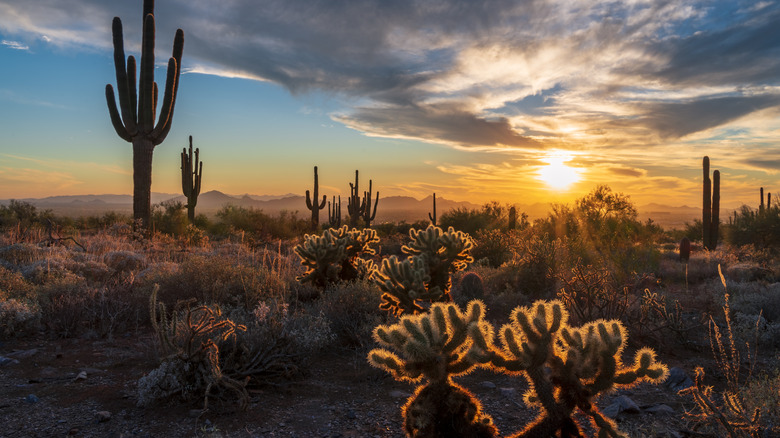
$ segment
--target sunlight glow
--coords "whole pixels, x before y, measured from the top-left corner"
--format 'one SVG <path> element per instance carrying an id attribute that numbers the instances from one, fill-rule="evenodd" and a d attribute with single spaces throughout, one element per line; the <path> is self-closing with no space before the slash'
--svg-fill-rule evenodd
<path id="1" fill-rule="evenodd" d="M 560 154 L 556 153 L 549 156 L 542 160 L 549 164 L 541 167 L 538 172 L 538 178 L 550 188 L 558 190 L 566 190 L 574 183 L 578 182 L 581 178 L 578 170 L 565 164 L 573 159 L 571 155 Z"/>

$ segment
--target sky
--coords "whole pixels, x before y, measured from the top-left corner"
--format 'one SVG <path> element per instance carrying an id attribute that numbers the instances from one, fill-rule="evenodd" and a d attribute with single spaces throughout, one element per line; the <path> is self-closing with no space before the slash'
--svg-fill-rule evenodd
<path id="1" fill-rule="evenodd" d="M 571 202 L 604 183 L 638 203 L 700 206 L 703 155 L 721 172 L 721 203 L 728 207 L 759 204 L 759 187 L 780 193 L 780 3 L 776 1 L 706 0 L 359 0 L 158 0 L 155 6 L 157 79 L 162 90 L 176 28 L 184 29 L 184 51 L 178 96 L 170 134 L 154 151 L 153 192 L 180 193 L 180 154 L 191 135 L 204 163 L 203 191 L 217 190 L 230 194 L 301 194 L 313 188 L 313 166 L 318 166 L 320 194 L 347 195 L 357 169 L 364 187 L 370 178 L 381 195 L 436 196 L 479 203 L 493 200 L 512 203 Z M 139 57 L 143 0 L 0 0 L 0 199 L 87 194 L 132 194 L 132 147 L 111 128 L 104 87 L 115 82 L 111 26 L 113 16 L 122 18 L 126 54 Z"/>

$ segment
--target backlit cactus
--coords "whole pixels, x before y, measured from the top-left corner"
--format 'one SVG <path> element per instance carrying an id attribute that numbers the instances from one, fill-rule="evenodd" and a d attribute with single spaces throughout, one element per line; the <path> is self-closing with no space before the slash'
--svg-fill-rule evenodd
<path id="1" fill-rule="evenodd" d="M 372 365 L 388 372 L 399 381 L 419 382 L 426 380 L 408 400 L 403 409 L 405 431 L 409 437 L 489 437 L 496 436 L 497 432 L 490 416 L 483 413 L 479 401 L 469 392 L 452 381 L 452 377 L 467 374 L 485 360 L 484 349 L 474 346 L 474 338 L 489 343 L 492 339 L 492 327 L 484 318 L 484 309 L 481 302 L 472 300 L 465 315 L 454 303 L 437 303 L 432 305 L 429 313 L 404 316 L 399 323 L 390 326 L 380 325 L 374 330 L 374 338 L 383 348 L 371 350 L 367 358 Z"/>
<path id="2" fill-rule="evenodd" d="M 366 228 L 370 228 L 372 222 L 376 216 L 376 212 L 378 204 L 379 197 L 379 193 L 377 190 L 374 200 L 372 201 L 372 179 L 369 182 L 369 190 L 364 193 L 362 204 L 362 217 L 364 224 Z M 373 213 L 371 209 L 372 203 L 373 201 Z"/>
<path id="3" fill-rule="evenodd" d="M 155 60 L 154 55 L 155 31 L 154 0 L 144 0 L 143 9 L 143 33 L 141 49 L 140 78 L 136 89 L 136 60 L 130 55 L 125 63 L 122 22 L 118 16 L 113 19 L 112 29 L 119 108 L 117 106 L 112 85 L 106 85 L 105 92 L 109 113 L 113 126 L 120 138 L 133 144 L 133 175 L 134 185 L 133 208 L 134 219 L 141 221 L 142 228 L 148 228 L 151 216 L 151 194 L 152 160 L 154 147 L 163 142 L 170 130 L 179 83 L 183 45 L 183 31 L 178 29 L 175 36 L 172 55 L 168 62 L 166 84 L 158 120 L 155 124 L 158 106 L 158 87 L 154 79 Z"/>
<path id="4" fill-rule="evenodd" d="M 363 255 L 372 255 L 377 252 L 370 246 L 379 242 L 376 232 L 370 229 L 360 230 L 352 229 L 350 231 L 346 225 L 338 229 L 329 228 L 320 235 L 305 235 L 304 242 L 294 248 L 295 253 L 300 257 L 302 265 L 307 268 L 306 272 L 296 279 L 302 283 L 309 282 L 316 286 L 321 287 L 341 281 L 348 281 L 356 279 L 363 275 L 370 275 L 373 271 L 373 264 L 358 258 Z"/>
<path id="5" fill-rule="evenodd" d="M 592 424 L 599 432 L 598 436 L 626 436 L 617 429 L 616 424 L 601 413 L 594 403 L 598 396 L 615 388 L 632 386 L 642 381 L 659 383 L 667 376 L 667 367 L 657 361 L 654 351 L 646 347 L 637 352 L 631 365 L 623 365 L 621 357 L 627 335 L 620 320 L 598 320 L 576 328 L 568 325 L 568 315 L 561 302 L 557 301 L 538 301 L 529 307 L 519 307 L 512 312 L 510 322 L 502 327 L 499 332 L 500 348 L 490 344 L 490 334 L 481 340 L 479 331 L 469 332 L 475 337 L 474 345 L 489 351 L 491 365 L 498 371 L 510 374 L 522 374 L 528 382 L 529 389 L 524 396 L 525 403 L 540 408 L 539 416 L 513 437 L 581 436 L 584 432 L 573 416 L 577 410 L 591 419 Z M 473 357 L 480 357 L 475 351 Z"/>
<path id="6" fill-rule="evenodd" d="M 720 195 L 720 174 L 719 170 L 714 170 L 712 176 L 712 181 L 709 176 L 710 161 L 708 156 L 703 156 L 703 199 L 702 216 L 703 238 L 703 246 L 710 251 L 716 249 L 718 243 L 719 225 Z"/>
<path id="7" fill-rule="evenodd" d="M 189 151 L 183 148 L 181 156 L 182 189 L 184 195 L 187 199 L 188 218 L 190 223 L 194 223 L 195 214 L 194 212 L 201 189 L 202 175 L 202 162 L 199 161 L 199 148 L 195 149 L 193 158 L 192 136 L 189 136 Z"/>
<path id="8" fill-rule="evenodd" d="M 313 193 L 310 197 L 310 191 L 306 190 L 306 206 L 312 213 L 311 222 L 312 226 L 312 230 L 316 231 L 319 227 L 319 211 L 325 208 L 327 199 L 326 195 L 323 195 L 322 200 L 318 205 L 319 194 L 318 173 L 318 167 L 314 165 L 314 184 Z"/>
<path id="9" fill-rule="evenodd" d="M 397 315 L 424 312 L 421 301 L 434 302 L 443 302 L 452 301 L 449 294 L 451 287 L 451 274 L 464 269 L 474 260 L 469 253 L 473 246 L 473 242 L 468 234 L 456 231 L 451 226 L 446 233 L 441 228 L 431 225 L 425 230 L 410 230 L 411 243 L 402 247 L 402 252 L 409 256 L 404 260 L 399 260 L 395 257 L 384 259 L 380 268 L 375 277 L 375 281 L 383 292 L 381 308 Z"/>

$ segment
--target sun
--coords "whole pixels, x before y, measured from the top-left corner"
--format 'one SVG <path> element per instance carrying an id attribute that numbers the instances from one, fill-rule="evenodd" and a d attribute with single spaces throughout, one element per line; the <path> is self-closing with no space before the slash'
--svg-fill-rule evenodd
<path id="1" fill-rule="evenodd" d="M 550 188 L 558 190 L 566 190 L 574 183 L 578 182 L 581 178 L 578 169 L 565 165 L 573 158 L 569 155 L 557 154 L 552 154 L 543 159 L 547 164 L 541 167 L 538 171 L 538 178 Z"/>

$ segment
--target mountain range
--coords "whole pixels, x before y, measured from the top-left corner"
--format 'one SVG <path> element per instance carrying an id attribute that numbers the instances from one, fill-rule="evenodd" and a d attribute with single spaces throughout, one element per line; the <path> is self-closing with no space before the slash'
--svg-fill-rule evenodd
<path id="1" fill-rule="evenodd" d="M 261 210 L 268 214 L 275 215 L 282 211 L 298 212 L 299 217 L 307 217 L 310 213 L 306 206 L 305 197 L 290 193 L 283 195 L 229 195 L 215 190 L 203 193 L 199 196 L 196 211 L 210 216 L 226 205 L 230 205 Z M 132 213 L 132 195 L 102 194 L 104 195 L 78 195 L 20 199 L 42 209 L 51 209 L 56 213 L 71 216 L 99 215 L 109 211 L 124 213 Z M 376 222 L 390 222 L 427 220 L 428 213 L 432 211 L 432 196 L 421 199 L 405 196 L 380 197 Z M 700 216 L 701 212 L 700 208 L 687 206 L 674 206 L 653 203 L 637 206 L 640 220 L 651 218 L 657 223 L 665 227 L 680 227 Z M 459 201 L 437 198 L 437 212 L 439 217 L 445 212 L 456 208 L 479 209 L 482 205 L 464 201 Z M 540 203 L 526 205 L 516 204 L 518 211 L 526 213 L 531 220 L 547 216 L 551 204 Z M 179 194 L 159 193 L 152 193 L 152 203 L 157 204 L 169 201 L 186 203 L 185 197 Z M 342 216 L 347 216 L 347 198 L 342 197 Z M 327 212 L 327 207 L 320 213 L 323 220 Z M 0 204 L 7 204 L 9 200 L 0 200 Z"/>

